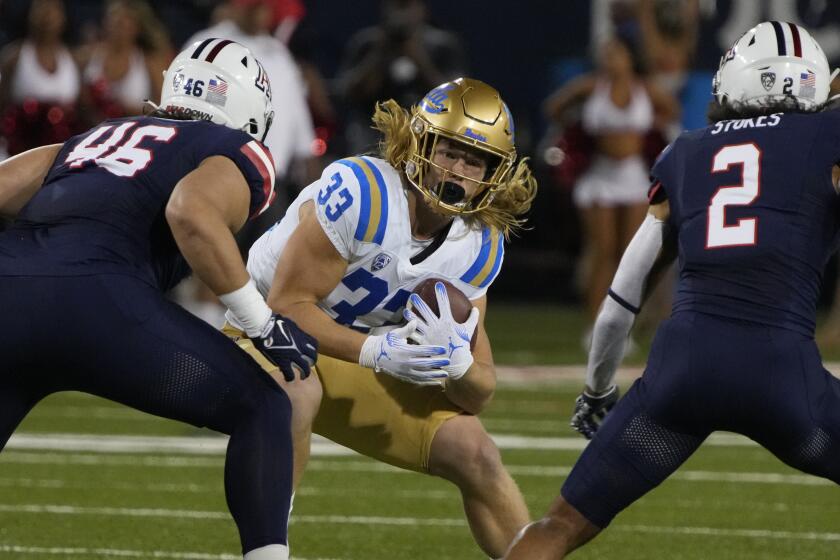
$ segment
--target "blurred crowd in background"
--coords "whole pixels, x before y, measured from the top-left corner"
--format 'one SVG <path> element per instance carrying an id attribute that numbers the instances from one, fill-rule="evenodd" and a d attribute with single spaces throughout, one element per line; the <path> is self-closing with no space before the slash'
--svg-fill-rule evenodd
<path id="1" fill-rule="evenodd" d="M 163 70 L 185 44 L 209 37 L 227 37 L 247 45 L 264 64 L 272 84 L 276 118 L 266 143 L 273 153 L 282 199 L 242 236 L 244 247 L 282 215 L 286 204 L 333 159 L 374 149 L 377 139 L 369 125 L 375 101 L 392 98 L 408 108 L 436 85 L 462 75 L 484 80 L 500 91 L 515 119 L 519 154 L 530 157 L 541 186 L 530 220 L 531 228 L 512 242 L 493 298 L 579 304 L 593 318 L 626 245 L 646 211 L 647 170 L 659 151 L 683 130 L 704 126 L 712 79 L 721 54 L 750 26 L 767 19 L 795 22 L 808 28 L 825 50 L 832 67 L 840 63 L 840 3 L 823 0 L 477 0 L 155 0 L 0 0 L 0 159 L 40 145 L 62 141 L 105 119 L 141 113 L 145 100 L 159 100 Z M 840 345 L 840 298 L 836 294 L 836 263 L 829 264 L 822 304 L 832 310 L 822 335 Z M 188 284 L 179 298 L 214 323 L 219 307 L 202 287 Z M 670 289 L 667 278 L 643 322 L 655 323 L 667 310 Z"/>

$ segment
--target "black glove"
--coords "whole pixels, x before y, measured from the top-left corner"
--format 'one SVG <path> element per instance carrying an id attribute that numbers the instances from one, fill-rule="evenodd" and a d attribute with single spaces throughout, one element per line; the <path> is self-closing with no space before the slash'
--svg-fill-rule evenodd
<path id="1" fill-rule="evenodd" d="M 274 314 L 264 328 L 260 336 L 252 339 L 255 346 L 270 362 L 279 367 L 286 381 L 294 381 L 296 377 L 292 365 L 297 365 L 301 372 L 301 379 L 306 379 L 310 373 L 310 368 L 314 365 L 317 358 L 317 341 L 297 326 L 293 321 L 278 314 Z"/>
<path id="2" fill-rule="evenodd" d="M 588 439 L 592 439 L 607 414 L 615 405 L 619 398 L 619 391 L 617 385 L 613 385 L 606 391 L 598 396 L 592 396 L 585 390 L 576 398 L 574 411 L 569 425 Z"/>

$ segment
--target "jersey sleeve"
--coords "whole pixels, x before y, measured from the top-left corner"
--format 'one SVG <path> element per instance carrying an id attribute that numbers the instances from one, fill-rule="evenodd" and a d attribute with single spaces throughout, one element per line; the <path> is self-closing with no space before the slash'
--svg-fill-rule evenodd
<path id="1" fill-rule="evenodd" d="M 673 151 L 673 142 L 663 149 L 656 159 L 650 173 L 650 186 L 648 192 L 648 201 L 651 205 L 660 203 L 668 198 L 666 189 L 663 185 L 668 184 L 668 180 L 672 163 L 672 157 L 670 157 Z"/>
<path id="2" fill-rule="evenodd" d="M 389 203 L 385 179 L 375 164 L 365 157 L 353 157 L 336 161 L 327 167 L 319 180 L 319 188 L 313 193 L 317 218 L 326 234 L 342 257 L 349 261 L 357 252 L 357 248 L 364 243 L 382 244 L 388 220 Z"/>
<path id="3" fill-rule="evenodd" d="M 275 170 L 273 159 L 269 150 L 260 142 L 243 132 L 215 125 L 219 128 L 207 129 L 195 142 L 197 162 L 214 155 L 226 156 L 235 163 L 245 178 L 251 194 L 249 209 L 249 218 L 254 218 L 266 210 L 274 200 Z"/>
<path id="4" fill-rule="evenodd" d="M 463 282 L 470 285 L 475 289 L 469 294 L 469 299 L 474 300 L 485 295 L 488 288 L 499 274 L 504 257 L 504 235 L 499 231 L 485 226 L 482 231 L 481 241 L 477 253 L 470 262 L 468 267 L 459 279 Z"/>

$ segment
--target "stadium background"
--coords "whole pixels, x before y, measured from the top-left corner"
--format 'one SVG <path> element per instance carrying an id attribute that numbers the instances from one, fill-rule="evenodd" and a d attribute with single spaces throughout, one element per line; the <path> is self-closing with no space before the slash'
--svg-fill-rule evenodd
<path id="1" fill-rule="evenodd" d="M 566 426 L 586 358 L 579 339 L 586 326 L 574 280 L 582 239 L 568 192 L 554 185 L 543 156 L 551 131 L 539 107 L 547 95 L 567 79 L 591 67 L 590 54 L 606 24 L 606 0 L 524 0 L 520 2 L 427 0 L 430 24 L 457 34 L 464 46 L 471 75 L 496 86 L 508 102 L 516 119 L 520 152 L 533 158 L 542 188 L 532 214 L 532 229 L 515 239 L 507 251 L 505 268 L 493 289 L 488 325 L 502 382 L 496 400 L 481 418 L 495 437 L 535 516 L 543 512 L 584 443 Z M 79 393 L 51 397 L 35 409 L 0 458 L 0 558 L 166 558 L 224 560 L 237 558 L 236 536 L 226 514 L 220 483 L 222 451 L 212 434 L 156 419 Z M 575 558 L 621 557 L 626 559 L 789 558 L 833 559 L 840 550 L 840 495 L 838 489 L 792 471 L 749 442 L 724 435 L 706 444 L 671 480 L 619 517 L 611 531 Z M 318 440 L 311 468 L 298 495 L 291 535 L 295 557 L 325 560 L 375 558 L 480 558 L 464 526 L 456 491 L 441 481 L 395 472 Z M 687 87 L 681 94 L 684 127 L 702 126 L 712 76 L 721 53 L 735 38 L 731 33 L 782 13 L 793 13 L 801 24 L 824 33 L 826 50 L 834 65 L 840 62 L 840 3 L 823 0 L 699 0 L 698 39 Z M 378 0 L 309 0 L 297 30 L 299 51 L 312 60 L 330 85 L 337 78 L 344 50 L 353 33 L 380 20 Z M 149 2 L 165 25 L 175 51 L 194 32 L 207 26 L 214 0 L 153 0 Z M 76 45 L 86 24 L 100 21 L 104 2 L 97 0 L 67 0 L 67 43 Z M 0 46 L 20 38 L 24 32 L 28 0 L 1 0 L 0 5 Z M 640 372 L 651 330 L 643 333 L 620 378 L 624 385 Z M 840 347 L 822 347 L 827 360 L 840 360 Z M 340 133 L 330 145 L 330 154 L 343 155 Z M 824 285 L 834 287 L 833 263 Z M 823 307 L 830 305 L 831 289 L 824 290 Z M 341 116 L 342 99 L 332 98 Z"/>

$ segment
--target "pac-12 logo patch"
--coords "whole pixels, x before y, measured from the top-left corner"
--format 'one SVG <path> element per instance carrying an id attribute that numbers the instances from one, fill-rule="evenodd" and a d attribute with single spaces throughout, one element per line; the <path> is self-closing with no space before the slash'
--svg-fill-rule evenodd
<path id="1" fill-rule="evenodd" d="M 371 266 L 371 271 L 374 272 L 381 270 L 387 266 L 391 261 L 391 256 L 385 253 L 380 253 L 375 257 Z"/>
<path id="2" fill-rule="evenodd" d="M 766 91 L 770 91 L 773 87 L 775 83 L 776 79 L 776 74 L 773 72 L 763 72 L 760 76 L 761 81 L 762 85 Z"/>
<path id="3" fill-rule="evenodd" d="M 175 71 L 175 75 L 173 76 L 172 85 L 173 91 L 177 93 L 179 90 L 181 85 L 184 81 L 185 77 L 182 72 L 183 68 L 180 68 Z"/>

